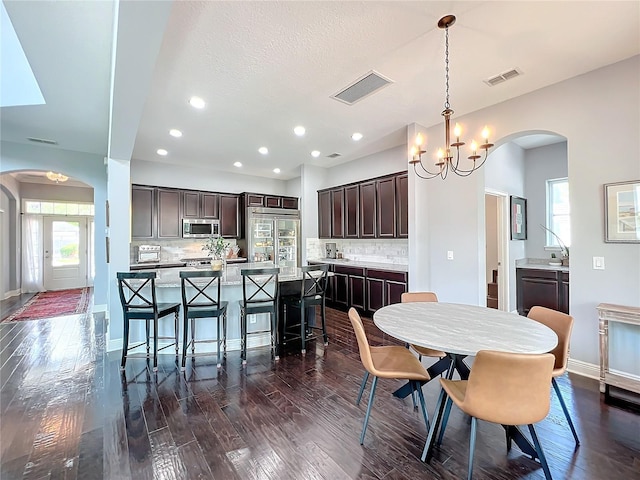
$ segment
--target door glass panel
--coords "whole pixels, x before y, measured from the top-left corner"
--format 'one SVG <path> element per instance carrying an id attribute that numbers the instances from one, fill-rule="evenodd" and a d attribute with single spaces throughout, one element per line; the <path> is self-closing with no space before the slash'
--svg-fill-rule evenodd
<path id="1" fill-rule="evenodd" d="M 80 262 L 79 255 L 80 225 L 78 221 L 52 221 L 52 267 L 79 265 Z"/>

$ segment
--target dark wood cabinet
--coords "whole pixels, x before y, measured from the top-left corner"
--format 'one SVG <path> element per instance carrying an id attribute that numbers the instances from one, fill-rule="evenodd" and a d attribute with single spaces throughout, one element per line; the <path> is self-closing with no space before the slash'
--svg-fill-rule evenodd
<path id="1" fill-rule="evenodd" d="M 282 208 L 282 197 L 276 196 L 265 196 L 265 206 L 269 208 Z"/>
<path id="2" fill-rule="evenodd" d="M 158 218 L 157 234 L 158 238 L 181 238 L 181 192 L 178 190 L 157 188 L 157 201 L 158 207 L 157 220 Z"/>
<path id="3" fill-rule="evenodd" d="M 349 292 L 350 306 L 357 308 L 361 310 L 365 310 L 365 300 L 366 296 L 365 291 L 365 279 L 364 275 L 349 275 Z"/>
<path id="4" fill-rule="evenodd" d="M 400 302 L 402 293 L 407 292 L 407 272 L 401 272 L 371 269 L 366 269 L 367 295 L 367 309 L 371 315 L 381 307 L 391 304 Z"/>
<path id="5" fill-rule="evenodd" d="M 356 183 L 318 191 L 318 210 L 319 238 L 408 238 L 408 175 L 404 172 Z"/>
<path id="6" fill-rule="evenodd" d="M 245 196 L 245 207 L 265 207 L 265 196 L 260 194 L 256 194 L 246 193 Z"/>
<path id="7" fill-rule="evenodd" d="M 219 218 L 219 194 L 215 193 L 192 191 L 183 191 L 183 218 L 200 218 L 215 219 Z"/>
<path id="8" fill-rule="evenodd" d="M 359 238 L 359 194 L 359 185 L 344 187 L 344 238 Z"/>
<path id="9" fill-rule="evenodd" d="M 339 270 L 334 272 L 332 285 L 333 289 L 332 288 L 333 294 L 331 300 L 337 305 L 347 308 L 349 305 L 349 294 L 348 290 L 349 282 L 349 276 L 347 273 L 343 273 Z"/>
<path id="10" fill-rule="evenodd" d="M 331 202 L 332 206 L 331 223 L 331 238 L 344 238 L 344 188 L 339 188 L 331 191 Z"/>
<path id="11" fill-rule="evenodd" d="M 224 237 L 233 238 L 241 238 L 241 222 L 240 215 L 241 211 L 240 206 L 240 196 L 232 194 L 219 194 L 220 226 L 220 235 Z"/>
<path id="12" fill-rule="evenodd" d="M 526 315 L 533 306 L 541 306 L 566 313 L 568 313 L 569 307 L 569 273 L 564 271 L 523 268 L 516 268 L 517 296 L 517 309 L 519 314 Z"/>
<path id="13" fill-rule="evenodd" d="M 377 205 L 376 196 L 376 183 L 375 181 L 360 183 L 360 238 L 376 238 L 376 223 L 377 225 L 376 210 Z"/>
<path id="14" fill-rule="evenodd" d="M 376 182 L 376 222 L 377 236 L 383 238 L 394 238 L 396 235 L 396 184 L 394 176 L 389 178 L 381 179 Z"/>
<path id="15" fill-rule="evenodd" d="M 396 236 L 399 238 L 408 238 L 409 234 L 408 209 L 408 174 L 403 174 L 395 177 L 396 211 L 396 220 L 397 224 L 396 229 Z"/>
<path id="16" fill-rule="evenodd" d="M 155 237 L 155 220 L 156 214 L 155 210 L 156 206 L 155 199 L 155 188 L 143 186 L 133 185 L 131 193 L 131 233 L 132 239 L 147 239 Z"/>
<path id="17" fill-rule="evenodd" d="M 297 210 L 298 208 L 298 198 L 294 197 L 282 197 L 281 202 L 282 200 L 282 208 L 287 209 L 292 209 Z"/>
<path id="18" fill-rule="evenodd" d="M 332 210 L 331 191 L 327 190 L 318 192 L 318 202 L 319 206 L 318 213 L 318 232 L 319 238 L 331 238 L 331 220 L 332 222 L 331 214 Z"/>

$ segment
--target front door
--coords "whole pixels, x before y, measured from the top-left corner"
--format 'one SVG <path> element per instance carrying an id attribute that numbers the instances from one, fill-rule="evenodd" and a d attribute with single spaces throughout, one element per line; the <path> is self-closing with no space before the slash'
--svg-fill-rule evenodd
<path id="1" fill-rule="evenodd" d="M 87 274 L 87 217 L 48 217 L 44 216 L 44 286 L 46 290 L 58 290 L 84 287 L 88 285 Z"/>

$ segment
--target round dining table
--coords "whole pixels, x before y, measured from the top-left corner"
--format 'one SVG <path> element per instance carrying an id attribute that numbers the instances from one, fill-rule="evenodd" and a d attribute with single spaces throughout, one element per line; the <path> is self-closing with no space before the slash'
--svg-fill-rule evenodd
<path id="1" fill-rule="evenodd" d="M 447 369 L 449 378 L 457 371 L 462 379 L 468 378 L 469 368 L 463 361 L 464 357 L 475 355 L 482 350 L 491 350 L 515 353 L 537 354 L 551 352 L 557 344 L 558 338 L 554 331 L 540 323 L 519 315 L 485 307 L 470 305 L 435 302 L 411 302 L 388 305 L 374 312 L 373 320 L 376 326 L 385 333 L 407 343 L 442 351 L 447 353 L 447 357 L 441 359 L 427 369 L 432 379 Z M 431 455 L 436 435 L 444 410 L 443 394 L 441 394 L 436 407 L 435 417 L 431 423 L 422 457 L 422 461 L 428 461 Z M 526 453 L 537 459 L 536 450 L 516 426 L 505 426 L 508 436 Z M 403 398 L 411 393 L 411 388 L 405 385 L 394 392 L 395 396 Z"/>

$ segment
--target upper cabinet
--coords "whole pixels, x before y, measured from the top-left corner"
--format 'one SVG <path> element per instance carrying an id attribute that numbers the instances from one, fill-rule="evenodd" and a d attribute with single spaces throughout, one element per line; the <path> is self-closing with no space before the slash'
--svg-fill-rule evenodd
<path id="1" fill-rule="evenodd" d="M 151 187 L 133 185 L 131 195 L 131 232 L 132 238 L 145 239 L 155 238 L 155 219 L 156 215 L 155 188 Z"/>
<path id="2" fill-rule="evenodd" d="M 406 172 L 373 179 L 354 184 L 318 191 L 319 238 L 408 238 L 408 178 Z"/>
<path id="3" fill-rule="evenodd" d="M 268 195 L 252 193 L 244 193 L 244 207 L 264 207 L 271 208 L 298 209 L 298 199 L 295 197 L 289 197 L 273 195 Z"/>
<path id="4" fill-rule="evenodd" d="M 158 227 L 157 234 L 158 238 L 181 238 L 181 191 L 173 189 L 157 188 L 158 222 Z"/>
<path id="5" fill-rule="evenodd" d="M 241 219 L 240 196 L 232 194 L 219 194 L 220 204 L 220 235 L 224 237 L 237 238 L 241 238 Z"/>
<path id="6" fill-rule="evenodd" d="M 194 218 L 219 219 L 219 193 L 191 191 L 183 191 L 183 218 Z"/>

